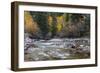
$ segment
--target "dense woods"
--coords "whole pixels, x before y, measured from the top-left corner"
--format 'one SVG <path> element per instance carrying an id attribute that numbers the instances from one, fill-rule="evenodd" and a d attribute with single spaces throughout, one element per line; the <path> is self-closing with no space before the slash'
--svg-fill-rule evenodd
<path id="1" fill-rule="evenodd" d="M 33 12 L 25 11 L 25 32 L 28 32 L 30 35 L 30 37 L 40 39 L 44 39 L 59 38 L 74 38 L 85 37 L 89 37 L 90 33 L 90 15 L 88 14 L 83 14 L 69 13 L 65 13 L 49 12 Z"/>

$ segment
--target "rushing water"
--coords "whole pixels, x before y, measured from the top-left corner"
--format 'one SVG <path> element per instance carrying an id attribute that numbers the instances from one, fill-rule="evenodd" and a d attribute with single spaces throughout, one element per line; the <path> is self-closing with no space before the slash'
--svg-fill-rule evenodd
<path id="1" fill-rule="evenodd" d="M 25 37 L 24 42 L 24 50 L 25 54 L 24 52 L 25 61 L 34 61 L 49 60 L 55 60 L 70 59 L 74 59 L 89 58 L 90 56 L 90 39 L 88 38 L 77 38 L 71 39 L 67 38 L 59 39 L 55 38 L 57 39 L 54 38 L 49 40 L 43 40 L 31 39 L 27 37 Z"/>

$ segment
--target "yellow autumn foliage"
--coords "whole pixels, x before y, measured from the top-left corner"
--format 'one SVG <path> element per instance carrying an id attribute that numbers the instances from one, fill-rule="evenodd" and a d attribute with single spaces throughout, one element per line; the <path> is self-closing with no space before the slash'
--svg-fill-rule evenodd
<path id="1" fill-rule="evenodd" d="M 61 31 L 63 24 L 63 16 L 58 16 L 57 19 L 57 30 L 58 32 Z"/>
<path id="2" fill-rule="evenodd" d="M 34 21 L 33 21 L 32 17 L 28 11 L 25 11 L 24 14 L 24 19 L 25 25 L 24 23 L 25 26 L 24 27 L 26 32 L 33 33 L 34 33 L 38 30 L 37 23 Z"/>
<path id="3" fill-rule="evenodd" d="M 58 16 L 56 17 L 57 21 L 57 27 L 56 25 L 57 29 L 58 32 L 62 30 L 63 24 L 63 18 L 65 17 L 61 16 Z M 53 20 L 52 16 L 49 16 L 48 19 L 49 26 L 52 26 L 52 22 Z"/>
<path id="4" fill-rule="evenodd" d="M 62 24 L 57 24 L 57 30 L 60 31 L 61 31 L 62 27 Z"/>

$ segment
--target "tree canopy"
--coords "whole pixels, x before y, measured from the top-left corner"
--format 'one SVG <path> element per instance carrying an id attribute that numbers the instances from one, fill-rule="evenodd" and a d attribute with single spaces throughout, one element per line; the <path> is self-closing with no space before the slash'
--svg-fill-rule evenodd
<path id="1" fill-rule="evenodd" d="M 33 26 L 31 26 L 29 25 L 30 23 L 30 22 L 28 18 L 26 21 L 26 17 L 28 17 L 25 13 L 25 22 L 27 21 L 29 21 L 29 23 L 26 24 L 26 22 L 25 24 L 30 26 L 29 27 L 32 27 L 30 28 L 28 29 L 31 30 L 35 30 L 37 31 L 31 31 L 32 33 L 39 32 L 39 33 L 32 35 L 34 36 L 39 35 L 39 36 L 40 38 L 45 39 L 56 38 L 54 37 L 61 38 L 70 38 L 85 37 L 89 37 L 90 35 L 90 15 L 88 14 L 70 13 L 65 13 L 49 12 L 39 12 L 29 11 L 29 13 L 32 23 L 32 25 L 35 25 Z M 39 29 L 38 30 L 38 32 L 36 29 L 32 29 L 34 26 Z M 40 35 L 38 34 L 42 34 Z"/>

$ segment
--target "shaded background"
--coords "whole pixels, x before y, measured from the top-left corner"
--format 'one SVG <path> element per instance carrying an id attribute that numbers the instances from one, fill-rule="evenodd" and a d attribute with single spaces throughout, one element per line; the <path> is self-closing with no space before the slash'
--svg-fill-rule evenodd
<path id="1" fill-rule="evenodd" d="M 90 16 L 91 16 L 90 14 L 70 13 L 53 12 L 42 12 L 36 11 L 38 12 L 32 11 L 24 11 L 24 33 L 28 33 L 30 34 L 30 38 L 37 39 L 42 39 L 46 40 L 47 38 L 47 40 L 53 38 L 83 38 L 87 37 L 85 38 L 90 38 Z"/>

